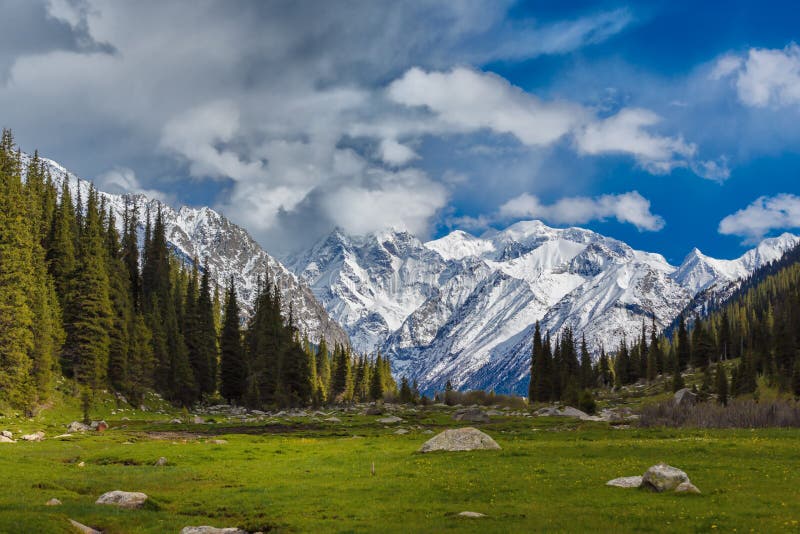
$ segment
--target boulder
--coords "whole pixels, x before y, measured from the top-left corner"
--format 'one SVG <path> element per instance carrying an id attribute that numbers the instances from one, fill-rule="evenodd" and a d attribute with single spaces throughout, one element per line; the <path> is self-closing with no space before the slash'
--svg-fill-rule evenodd
<path id="1" fill-rule="evenodd" d="M 573 418 L 585 419 L 590 417 L 589 415 L 582 411 L 569 406 L 563 407 L 558 407 L 552 406 L 540 409 L 533 413 L 534 415 L 539 416 L 575 417 Z"/>
<path id="2" fill-rule="evenodd" d="M 182 420 L 178 418 L 175 418 L 171 420 L 168 422 L 171 424 L 182 424 L 183 422 Z"/>
<path id="3" fill-rule="evenodd" d="M 0 443 L 13 443 L 16 441 L 4 435 L 0 435 Z"/>
<path id="4" fill-rule="evenodd" d="M 192 419 L 192 423 L 195 424 L 204 424 L 205 422 L 204 418 L 203 418 L 199 416 L 194 416 Z"/>
<path id="5" fill-rule="evenodd" d="M 342 421 L 337 417 L 333 416 L 325 419 L 324 420 L 324 421 L 332 423 L 339 423 Z"/>
<path id="6" fill-rule="evenodd" d="M 163 457 L 160 457 L 155 463 L 156 466 L 166 466 L 168 462 L 167 458 Z"/>
<path id="7" fill-rule="evenodd" d="M 20 438 L 25 441 L 31 441 L 36 442 L 43 441 L 44 437 L 45 437 L 45 433 L 41 431 L 39 431 L 32 434 L 30 434 L 24 435 Z"/>
<path id="8" fill-rule="evenodd" d="M 74 529 L 83 534 L 102 534 L 101 532 L 93 528 L 80 523 L 71 519 L 68 520 Z"/>
<path id="9" fill-rule="evenodd" d="M 379 415 L 383 414 L 383 408 L 378 406 L 371 406 L 366 409 L 365 414 L 366 415 Z"/>
<path id="10" fill-rule="evenodd" d="M 663 463 L 652 466 L 645 472 L 642 482 L 642 487 L 653 490 L 657 492 L 672 491 L 685 482 L 689 482 L 689 478 L 687 474 L 681 470 Z"/>
<path id="11" fill-rule="evenodd" d="M 675 493 L 680 493 L 701 494 L 700 490 L 693 484 L 688 481 L 680 484 L 674 489 Z"/>
<path id="12" fill-rule="evenodd" d="M 90 430 L 90 426 L 78 421 L 74 421 L 68 425 L 67 430 L 68 433 L 85 432 Z"/>
<path id="13" fill-rule="evenodd" d="M 385 424 L 392 424 L 402 422 L 403 420 L 402 418 L 395 416 L 390 416 L 382 418 L 376 420 L 380 423 Z"/>
<path id="14" fill-rule="evenodd" d="M 226 528 L 219 528 L 208 526 L 187 526 L 182 529 L 180 534 L 248 534 L 248 532 L 234 527 Z"/>
<path id="15" fill-rule="evenodd" d="M 643 477 L 641 476 L 630 476 L 626 477 L 621 477 L 610 480 L 605 484 L 608 486 L 623 488 L 638 488 L 642 485 Z"/>
<path id="16" fill-rule="evenodd" d="M 501 448 L 490 436 L 472 427 L 447 430 L 435 436 L 423 444 L 418 452 L 423 453 L 438 451 L 460 451 L 483 450 L 497 450 Z"/>
<path id="17" fill-rule="evenodd" d="M 117 490 L 105 493 L 98 498 L 95 504 L 116 506 L 121 508 L 130 509 L 137 509 L 142 507 L 148 498 L 146 494 L 139 492 L 129 492 Z"/>
<path id="18" fill-rule="evenodd" d="M 480 513 L 471 511 L 463 511 L 458 514 L 459 517 L 470 518 L 480 518 L 485 517 L 485 514 Z"/>
<path id="19" fill-rule="evenodd" d="M 44 504 L 47 506 L 58 506 L 62 505 L 62 503 L 59 499 L 55 498 L 51 498 Z"/>
<path id="20" fill-rule="evenodd" d="M 399 435 L 403 435 L 408 434 L 409 431 L 406 429 L 402 428 L 398 428 L 394 433 L 394 434 Z"/>
<path id="21" fill-rule="evenodd" d="M 9 431 L 5 430 L 1 431 L 0 432 L 0 436 L 7 437 L 5 438 L 13 439 L 13 433 Z"/>
<path id="22" fill-rule="evenodd" d="M 697 402 L 697 395 L 687 388 L 683 388 L 674 393 L 673 400 L 675 406 L 683 407 L 694 406 Z"/>
<path id="23" fill-rule="evenodd" d="M 490 416 L 478 408 L 469 408 L 458 410 L 453 414 L 453 419 L 460 421 L 475 422 L 484 423 L 490 421 Z"/>

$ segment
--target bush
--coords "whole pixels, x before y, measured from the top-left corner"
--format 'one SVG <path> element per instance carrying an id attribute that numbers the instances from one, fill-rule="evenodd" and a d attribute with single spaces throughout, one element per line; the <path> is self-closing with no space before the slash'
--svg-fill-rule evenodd
<path id="1" fill-rule="evenodd" d="M 596 413 L 597 406 L 594 398 L 590 390 L 583 390 L 580 396 L 579 403 L 579 409 L 584 412 L 588 414 L 592 415 Z"/>
<path id="2" fill-rule="evenodd" d="M 640 416 L 639 425 L 645 427 L 680 427 L 703 428 L 761 428 L 784 427 L 800 427 L 800 405 L 797 401 L 780 399 L 764 402 L 759 402 L 752 400 L 738 399 L 730 402 L 727 406 L 715 403 L 700 403 L 694 406 L 677 406 L 670 400 L 644 407 Z"/>

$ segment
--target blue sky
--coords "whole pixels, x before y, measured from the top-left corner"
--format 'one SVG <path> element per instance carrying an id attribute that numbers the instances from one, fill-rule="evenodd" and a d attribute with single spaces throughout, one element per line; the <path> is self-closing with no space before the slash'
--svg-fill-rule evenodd
<path id="1" fill-rule="evenodd" d="M 13 129 L 23 150 L 36 149 L 113 192 L 146 192 L 175 204 L 212 205 L 246 228 L 271 252 L 279 254 L 307 246 L 336 226 L 357 234 L 392 226 L 406 228 L 427 239 L 458 228 L 477 233 L 527 218 L 540 218 L 553 226 L 586 226 L 677 262 L 694 246 L 715 257 L 735 257 L 763 237 L 800 228 L 800 47 L 800 12 L 789 2 L 515 2 L 511 1 L 429 2 L 236 2 L 107 2 L 100 0 L 4 0 L 0 34 L 0 123 Z"/>

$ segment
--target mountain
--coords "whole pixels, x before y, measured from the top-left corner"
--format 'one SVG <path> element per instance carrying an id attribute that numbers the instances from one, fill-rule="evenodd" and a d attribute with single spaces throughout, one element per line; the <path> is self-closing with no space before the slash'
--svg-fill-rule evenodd
<path id="1" fill-rule="evenodd" d="M 155 214 L 160 208 L 164 218 L 168 243 L 173 252 L 184 262 L 189 263 L 196 257 L 202 262 L 207 260 L 214 280 L 222 289 L 232 277 L 245 314 L 251 313 L 258 280 L 266 277 L 280 288 L 284 312 L 288 316 L 290 309 L 297 325 L 314 343 L 324 336 L 329 343 L 348 343 L 347 335 L 329 315 L 308 287 L 278 261 L 265 252 L 245 230 L 231 222 L 222 215 L 207 207 L 193 208 L 184 206 L 177 211 L 161 201 L 141 195 L 117 195 L 101 192 L 100 197 L 114 214 L 118 224 L 122 223 L 126 201 L 137 207 L 140 219 L 148 212 Z M 66 176 L 74 199 L 78 192 L 86 200 L 91 183 L 79 178 L 54 161 L 42 158 L 59 191 Z M 29 155 L 23 154 L 23 169 L 27 164 Z"/>
<path id="2" fill-rule="evenodd" d="M 501 231 L 491 230 L 478 237 L 459 230 L 426 244 L 407 232 L 393 230 L 362 236 L 348 236 L 338 229 L 307 251 L 285 260 L 287 266 L 306 282 L 334 319 L 340 322 L 359 351 L 381 350 L 390 357 L 395 374 L 417 380 L 423 390 L 441 389 L 449 379 L 458 387 L 526 392 L 529 369 L 529 355 L 535 321 L 553 335 L 569 326 L 593 348 L 614 347 L 622 340 L 640 336 L 643 319 L 649 327 L 652 318 L 660 330 L 669 324 L 699 292 L 731 287 L 758 267 L 779 258 L 800 239 L 789 234 L 766 240 L 736 260 L 715 260 L 694 249 L 679 267 L 672 266 L 659 254 L 637 251 L 622 242 L 582 228 L 553 229 L 538 221 L 521 221 Z"/>

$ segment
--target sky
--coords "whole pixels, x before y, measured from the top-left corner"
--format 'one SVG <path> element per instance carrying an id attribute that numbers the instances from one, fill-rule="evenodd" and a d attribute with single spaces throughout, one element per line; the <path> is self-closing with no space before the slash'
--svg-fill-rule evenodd
<path id="1" fill-rule="evenodd" d="M 37 150 L 110 193 L 142 192 L 176 205 L 210 205 L 244 227 L 271 253 L 281 256 L 309 246 L 336 227 L 355 235 L 391 228 L 406 229 L 427 240 L 460 228 L 476 235 L 526 219 L 540 219 L 554 227 L 582 226 L 622 240 L 635 248 L 660 253 L 675 265 L 695 246 L 715 257 L 734 258 L 763 238 L 800 228 L 800 10 L 791 2 L 567 2 L 486 0 L 440 1 L 206 1 L 0 0 L 0 125 L 12 129 L 22 150 Z"/>

